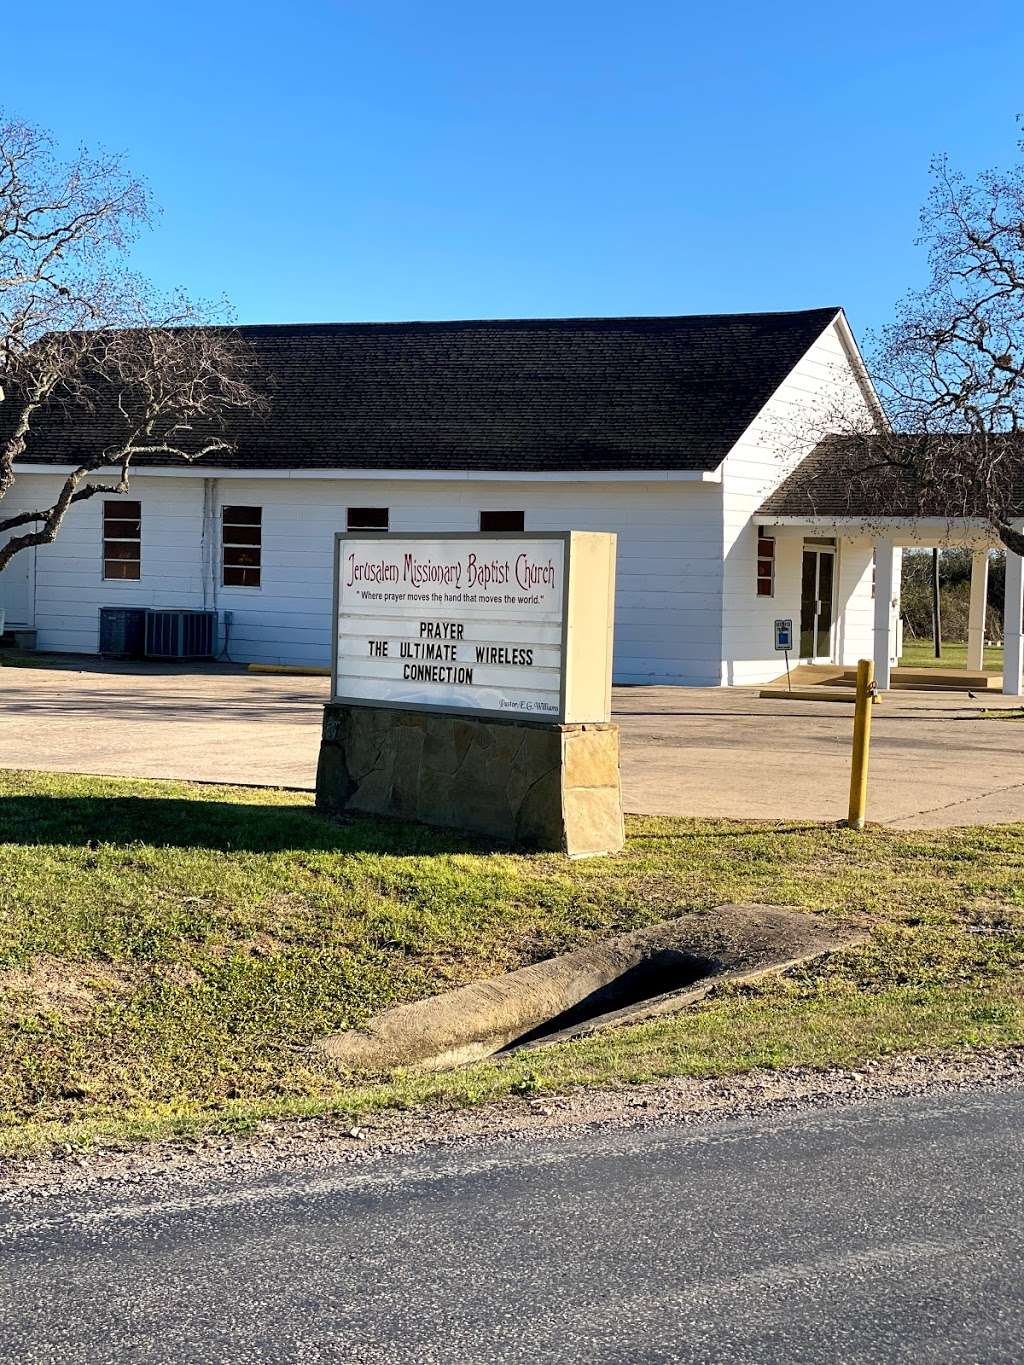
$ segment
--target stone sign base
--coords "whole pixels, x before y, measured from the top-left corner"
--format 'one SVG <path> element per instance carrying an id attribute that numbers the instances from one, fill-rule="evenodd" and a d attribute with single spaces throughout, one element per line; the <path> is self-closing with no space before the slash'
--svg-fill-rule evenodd
<path id="1" fill-rule="evenodd" d="M 556 724 L 500 718 L 481 718 L 374 706 L 326 704 L 317 779 L 316 807 L 326 812 L 380 815 L 469 831 L 520 846 L 561 852 L 573 857 L 611 853 L 623 848 L 624 836 L 619 769 L 619 736 L 616 724 Z"/>

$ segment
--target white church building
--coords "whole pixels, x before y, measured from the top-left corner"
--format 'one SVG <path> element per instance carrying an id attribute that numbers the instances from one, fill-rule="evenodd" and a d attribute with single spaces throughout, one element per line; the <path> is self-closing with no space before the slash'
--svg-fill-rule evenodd
<path id="1" fill-rule="evenodd" d="M 232 453 L 204 466 L 140 458 L 125 497 L 99 496 L 72 508 L 55 544 L 18 555 L 0 576 L 0 604 L 10 628 L 34 629 L 39 650 L 97 653 L 101 608 L 128 607 L 216 612 L 218 655 L 233 661 L 325 665 L 330 661 L 333 536 L 346 528 L 397 532 L 578 529 L 616 532 L 618 539 L 614 674 L 616 683 L 722 685 L 763 682 L 780 674 L 772 623 L 793 618 L 798 658 L 849 664 L 872 652 L 892 657 L 899 557 L 886 560 L 885 603 L 874 602 L 874 542 L 860 525 L 837 518 L 789 515 L 778 491 L 814 445 L 813 413 L 835 405 L 877 412 L 877 402 L 842 310 L 712 316 L 378 324 L 275 325 L 239 328 L 265 378 L 268 412 L 241 424 Z M 103 433 L 52 427 L 34 433 L 3 511 L 25 510 L 52 501 L 59 479 Z"/>

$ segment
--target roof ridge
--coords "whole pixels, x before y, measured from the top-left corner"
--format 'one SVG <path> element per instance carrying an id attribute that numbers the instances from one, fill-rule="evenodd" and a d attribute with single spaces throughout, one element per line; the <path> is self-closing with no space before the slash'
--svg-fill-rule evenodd
<path id="1" fill-rule="evenodd" d="M 687 323 L 698 324 L 729 323 L 744 320 L 809 319 L 818 316 L 830 318 L 843 311 L 840 305 L 801 309 L 714 313 L 538 316 L 521 317 L 373 320 L 334 320 L 217 324 L 228 330 L 244 331 L 301 330 L 313 331 L 367 328 L 375 329 L 400 328 L 520 327 L 574 325 L 676 324 Z"/>

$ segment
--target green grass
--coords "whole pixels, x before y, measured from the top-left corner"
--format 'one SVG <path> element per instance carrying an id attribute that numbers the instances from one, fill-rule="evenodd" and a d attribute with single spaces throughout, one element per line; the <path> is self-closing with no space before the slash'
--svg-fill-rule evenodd
<path id="1" fill-rule="evenodd" d="M 632 819 L 624 855 L 581 862 L 497 851 L 453 835 L 379 822 L 328 823 L 295 793 L 40 774 L 0 774 L 0 1152 L 247 1127 L 264 1118 L 320 1113 L 365 1114 L 386 1105 L 480 1100 L 583 1083 L 629 1082 L 674 1074 L 726 1074 L 760 1066 L 848 1063 L 902 1049 L 1024 1042 L 1024 826 L 911 833 L 872 829 L 865 835 L 819 825 Z M 589 939 L 730 900 L 764 901 L 871 919 L 872 941 L 816 966 L 742 990 L 724 991 L 679 1017 L 440 1076 L 337 1077 L 315 1063 L 308 1045 L 323 1033 L 357 1024 L 379 1009 L 541 958 Z"/>
<path id="2" fill-rule="evenodd" d="M 934 654 L 934 643 L 930 640 L 905 641 L 903 651 L 900 658 L 900 665 L 904 667 L 966 668 L 967 643 L 957 642 L 942 642 L 942 657 L 937 659 Z M 984 669 L 995 672 L 1001 672 L 1003 665 L 1003 647 L 986 647 L 984 654 Z"/>

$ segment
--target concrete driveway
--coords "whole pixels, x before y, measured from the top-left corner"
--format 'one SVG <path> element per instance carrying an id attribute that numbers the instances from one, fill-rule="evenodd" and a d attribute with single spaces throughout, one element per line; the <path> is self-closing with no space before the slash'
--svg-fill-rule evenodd
<path id="1" fill-rule="evenodd" d="M 846 819 L 854 706 L 848 703 L 765 701 L 752 689 L 617 688 L 614 707 L 622 732 L 624 790 L 627 809 L 636 813 L 822 820 Z M 973 702 L 964 694 L 891 691 L 873 711 L 868 819 L 907 829 L 1024 821 L 1024 724 L 1019 701 L 996 694 Z"/>
<path id="2" fill-rule="evenodd" d="M 75 661 L 58 668 L 0 668 L 0 767 L 8 767 L 313 788 L 325 679 L 251 674 L 227 667 L 182 668 Z M 792 820 L 840 820 L 846 813 L 853 706 L 841 703 L 761 701 L 753 689 L 636 688 L 615 689 L 615 717 L 621 725 L 624 796 L 627 810 L 638 813 Z M 1024 820 L 1024 719 L 981 719 L 982 711 L 1019 711 L 1017 703 L 997 695 L 973 702 L 961 694 L 890 693 L 874 713 L 869 819 L 908 829 Z"/>

